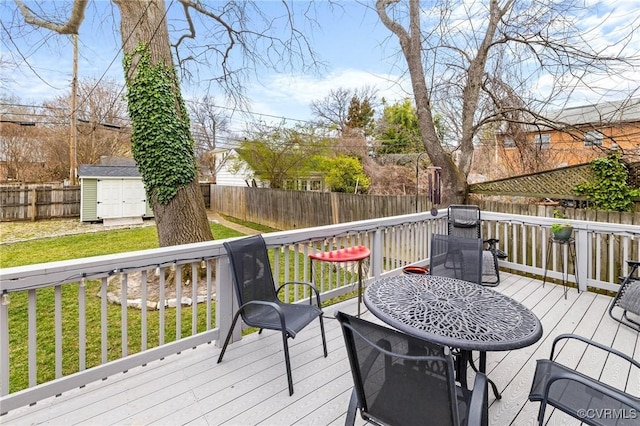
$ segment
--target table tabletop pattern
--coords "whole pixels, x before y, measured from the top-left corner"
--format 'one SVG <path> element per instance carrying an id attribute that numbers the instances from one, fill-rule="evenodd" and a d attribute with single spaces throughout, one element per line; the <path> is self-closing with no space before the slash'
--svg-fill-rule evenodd
<path id="1" fill-rule="evenodd" d="M 364 302 L 368 309 L 377 317 L 388 324 L 409 334 L 444 345 L 465 350 L 493 351 L 510 350 L 530 346 L 542 337 L 542 326 L 538 318 L 528 309 L 518 302 L 494 290 L 473 283 L 446 277 L 426 275 L 399 275 L 372 282 L 365 291 Z"/>

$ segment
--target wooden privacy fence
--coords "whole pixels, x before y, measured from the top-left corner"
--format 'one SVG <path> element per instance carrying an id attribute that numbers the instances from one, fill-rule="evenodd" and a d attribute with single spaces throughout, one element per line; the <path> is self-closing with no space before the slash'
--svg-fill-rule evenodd
<path id="1" fill-rule="evenodd" d="M 406 195 L 386 196 L 304 191 L 292 191 L 258 188 L 211 185 L 211 208 L 215 211 L 239 219 L 272 227 L 276 229 L 286 230 L 328 225 L 370 219 L 382 218 L 431 210 L 432 205 L 425 196 Z"/>
<path id="2" fill-rule="evenodd" d="M 312 227 L 428 211 L 433 207 L 426 195 L 370 195 L 301 191 L 290 191 L 261 188 L 222 186 L 203 183 L 201 188 L 206 207 L 222 214 L 283 230 Z M 39 186 L 30 188 L 5 186 L 0 188 L 0 221 L 30 220 L 80 216 L 80 186 L 63 187 Z M 553 213 L 553 207 L 542 207 L 536 203 L 498 202 L 474 198 L 471 203 L 479 205 L 481 210 L 516 214 L 551 217 Z M 586 220 L 619 224 L 640 224 L 640 212 L 631 213 L 609 212 L 570 208 L 562 209 L 570 219 Z"/>
<path id="3" fill-rule="evenodd" d="M 11 186 L 0 186 L 0 221 L 32 220 L 58 218 L 71 218 L 80 216 L 81 192 L 79 185 L 66 187 L 58 186 L 40 186 L 27 187 Z M 210 184 L 200 184 L 206 208 L 210 208 Z"/>
<path id="4" fill-rule="evenodd" d="M 382 196 L 336 193 L 277 190 L 262 188 L 238 187 L 211 185 L 211 209 L 225 215 L 283 230 L 287 230 L 328 225 L 353 221 L 381 218 L 418 212 L 429 211 L 432 207 L 426 196 Z M 479 205 L 481 210 L 513 214 L 552 217 L 554 208 L 559 208 L 571 219 L 605 222 L 616 224 L 640 224 L 640 212 L 628 213 L 597 211 L 584 209 L 556 207 L 533 203 L 529 204 L 510 202 L 498 202 L 475 199 L 470 203 Z M 416 210 L 416 199 L 419 205 Z"/>
<path id="5" fill-rule="evenodd" d="M 22 187 L 0 187 L 0 221 L 30 220 L 56 218 L 79 217 L 80 211 L 80 186 L 61 187 L 43 186 L 37 186 L 28 188 Z"/>

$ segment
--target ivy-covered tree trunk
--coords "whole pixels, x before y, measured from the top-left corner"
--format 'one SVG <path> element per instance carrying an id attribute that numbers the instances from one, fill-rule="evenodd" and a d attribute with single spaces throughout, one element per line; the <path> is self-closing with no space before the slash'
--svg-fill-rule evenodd
<path id="1" fill-rule="evenodd" d="M 134 157 L 140 170 L 156 221 L 160 246 L 165 246 L 213 240 L 209 225 L 203 198 L 199 188 L 193 140 L 189 128 L 189 119 L 182 97 L 171 54 L 166 16 L 165 0 L 113 0 L 120 10 L 128 107 L 133 129 L 132 142 Z"/>

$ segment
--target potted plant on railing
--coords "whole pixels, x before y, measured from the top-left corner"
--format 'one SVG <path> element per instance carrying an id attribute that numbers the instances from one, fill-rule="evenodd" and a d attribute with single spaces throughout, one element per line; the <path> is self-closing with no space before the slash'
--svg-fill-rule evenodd
<path id="1" fill-rule="evenodd" d="M 573 226 L 569 223 L 553 223 L 551 226 L 551 231 L 555 240 L 567 240 L 572 237 L 573 230 Z M 554 210 L 554 218 L 565 219 L 568 217 L 565 214 L 558 211 L 559 210 Z"/>

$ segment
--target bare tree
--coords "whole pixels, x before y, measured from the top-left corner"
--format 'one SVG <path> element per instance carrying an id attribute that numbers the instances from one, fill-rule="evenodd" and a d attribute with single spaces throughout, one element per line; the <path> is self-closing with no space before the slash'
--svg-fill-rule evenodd
<path id="1" fill-rule="evenodd" d="M 76 155 L 78 164 L 97 164 L 102 157 L 131 157 L 131 127 L 127 115 L 126 104 L 122 98 L 122 88 L 111 80 L 81 79 L 78 85 L 78 97 L 76 113 Z M 47 107 L 44 111 L 50 124 L 56 124 L 55 129 L 59 134 L 58 138 L 63 142 L 61 150 L 68 149 L 69 128 L 70 124 L 69 115 L 70 94 L 56 97 L 54 100 L 46 102 Z M 68 171 L 68 157 L 63 162 Z"/>
<path id="2" fill-rule="evenodd" d="M 327 96 L 320 100 L 312 101 L 310 106 L 313 115 L 319 119 L 320 123 L 326 126 L 334 128 L 342 134 L 346 131 L 350 120 L 349 114 L 352 103 L 355 100 L 359 105 L 366 104 L 368 108 L 373 109 L 376 105 L 377 90 L 369 85 L 364 87 L 355 89 L 344 88 L 332 89 Z"/>
<path id="3" fill-rule="evenodd" d="M 443 168 L 443 194 L 445 203 L 465 201 L 468 190 L 467 180 L 478 134 L 485 125 L 509 120 L 512 111 L 527 111 L 536 123 L 555 124 L 542 113 L 556 99 L 565 98 L 579 86 L 584 86 L 588 77 L 595 74 L 612 78 L 637 65 L 639 57 L 625 56 L 625 45 L 632 39 L 638 20 L 633 23 L 615 43 L 599 50 L 595 32 L 580 31 L 574 19 L 580 7 L 580 2 L 546 0 L 536 3 L 490 0 L 454 5 L 444 0 L 423 5 L 419 0 L 376 0 L 376 10 L 382 22 L 398 39 L 410 76 L 423 144 L 432 162 Z M 451 138 L 440 143 L 432 115 L 436 110 L 445 117 Z M 544 75 L 553 83 L 547 93 L 537 93 L 532 85 Z M 444 147 L 446 143 L 454 146 L 453 155 Z M 512 101 L 516 92 L 518 102 Z"/>
<path id="4" fill-rule="evenodd" d="M 199 167 L 200 173 L 210 181 L 215 183 L 215 176 L 220 164 L 216 164 L 216 149 L 221 138 L 229 132 L 229 116 L 219 108 L 215 106 L 215 99 L 207 95 L 193 99 L 188 105 L 192 126 L 192 133 L 194 137 L 196 155 Z"/>
<path id="5" fill-rule="evenodd" d="M 314 15 L 310 5 L 298 6 L 292 2 L 283 2 L 280 11 L 273 16 L 267 16 L 260 4 L 251 1 L 206 3 L 193 0 L 179 0 L 183 13 L 183 25 L 187 30 L 176 37 L 175 43 L 171 43 L 167 18 L 167 6 L 164 0 L 111 0 L 119 11 L 129 115 L 132 123 L 132 139 L 133 153 L 141 172 L 157 223 L 159 244 L 164 246 L 210 240 L 212 236 L 197 179 L 196 161 L 189 120 L 174 65 L 173 51 L 181 70 L 188 76 L 194 71 L 189 65 L 205 65 L 207 75 L 197 75 L 198 79 L 222 85 L 228 95 L 236 99 L 242 99 L 242 83 L 256 63 L 284 68 L 314 65 L 313 53 L 304 33 L 295 27 L 293 9 L 310 8 L 300 13 L 306 17 Z M 46 16 L 43 8 L 32 9 L 21 0 L 14 0 L 26 23 L 62 34 L 78 34 L 89 0 L 74 0 L 71 7 L 64 16 Z M 195 41 L 198 30 L 204 33 L 207 43 Z M 305 59 L 310 57 L 312 61 L 308 64 Z"/>
<path id="6" fill-rule="evenodd" d="M 2 111 L 0 115 L 0 157 L 4 163 L 4 167 L 2 179 L 13 181 L 33 181 L 42 168 L 43 162 L 39 155 L 38 144 L 39 130 L 36 126 L 35 113 L 32 108 L 21 105 L 16 98 L 3 99 Z"/>

